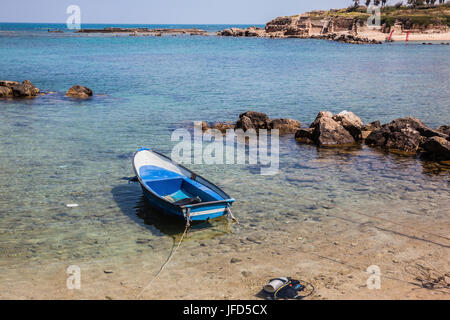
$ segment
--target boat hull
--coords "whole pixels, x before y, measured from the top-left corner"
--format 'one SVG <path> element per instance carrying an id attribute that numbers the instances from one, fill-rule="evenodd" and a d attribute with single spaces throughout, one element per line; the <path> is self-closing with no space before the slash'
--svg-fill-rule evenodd
<path id="1" fill-rule="evenodd" d="M 190 212 L 190 221 L 202 221 L 214 219 L 222 216 L 227 214 L 227 205 L 221 204 L 212 205 L 207 205 L 197 208 L 192 208 Z M 157 197 L 156 197 L 143 186 L 141 185 L 144 197 L 151 206 L 157 210 L 169 215 L 174 216 L 185 219 L 185 215 L 184 211 L 180 208 L 169 204 Z"/>

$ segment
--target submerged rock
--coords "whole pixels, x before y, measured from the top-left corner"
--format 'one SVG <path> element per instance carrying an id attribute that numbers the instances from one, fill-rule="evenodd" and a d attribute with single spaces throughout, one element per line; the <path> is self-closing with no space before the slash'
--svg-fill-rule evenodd
<path id="1" fill-rule="evenodd" d="M 15 81 L 4 80 L 0 80 L 0 97 L 33 97 L 40 93 L 40 90 L 36 87 L 28 80 L 23 81 L 22 83 Z"/>
<path id="2" fill-rule="evenodd" d="M 423 142 L 420 146 L 425 152 L 421 155 L 425 158 L 428 158 L 434 160 L 443 161 L 450 160 L 450 141 L 442 137 L 435 136 L 429 138 Z"/>
<path id="3" fill-rule="evenodd" d="M 93 91 L 90 89 L 86 87 L 80 85 L 76 85 L 72 87 L 66 92 L 66 96 L 74 98 L 83 99 L 85 99 L 90 97 L 93 95 Z"/>
<path id="4" fill-rule="evenodd" d="M 309 144 L 315 144 L 313 134 L 314 128 L 300 128 L 295 134 L 295 139 L 297 142 Z"/>

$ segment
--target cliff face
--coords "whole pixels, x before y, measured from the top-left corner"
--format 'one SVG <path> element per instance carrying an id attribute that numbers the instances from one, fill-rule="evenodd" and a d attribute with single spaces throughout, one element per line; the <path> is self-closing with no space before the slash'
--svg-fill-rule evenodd
<path id="1" fill-rule="evenodd" d="M 288 17 L 279 17 L 267 23 L 265 29 L 266 33 L 279 33 L 288 36 L 296 35 L 301 36 L 307 36 L 332 33 L 354 31 L 356 24 L 363 25 L 361 22 L 356 19 L 349 17 L 337 17 L 323 18 L 311 16 L 305 14 L 303 15 Z"/>

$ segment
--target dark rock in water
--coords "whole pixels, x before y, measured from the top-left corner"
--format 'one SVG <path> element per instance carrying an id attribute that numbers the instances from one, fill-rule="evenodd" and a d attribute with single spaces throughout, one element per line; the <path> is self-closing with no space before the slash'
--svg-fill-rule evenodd
<path id="1" fill-rule="evenodd" d="M 419 146 L 424 150 L 423 157 L 435 160 L 443 161 L 450 160 L 450 141 L 442 137 L 433 136 L 427 139 Z"/>
<path id="2" fill-rule="evenodd" d="M 0 97 L 33 97 L 40 93 L 40 90 L 33 85 L 30 80 L 26 80 L 21 83 L 15 81 L 1 80 L 0 83 Z"/>
<path id="3" fill-rule="evenodd" d="M 67 96 L 80 99 L 85 99 L 90 97 L 93 95 L 93 91 L 90 89 L 86 87 L 80 85 L 76 85 L 72 87 L 66 92 L 66 94 Z"/>
<path id="4" fill-rule="evenodd" d="M 355 140 L 356 141 L 361 141 L 362 139 L 362 129 L 364 125 L 360 118 L 357 116 L 352 112 L 347 111 L 343 111 L 338 114 L 335 115 L 331 118 L 343 126 L 352 136 Z"/>
<path id="5" fill-rule="evenodd" d="M 354 144 L 355 140 L 351 134 L 339 123 L 331 118 L 328 113 L 319 114 L 314 123 L 313 140 L 319 147 L 334 146 Z"/>
<path id="6" fill-rule="evenodd" d="M 300 122 L 296 120 L 287 118 L 271 119 L 264 113 L 253 111 L 247 111 L 247 112 L 240 114 L 237 122 L 217 122 L 210 126 L 210 123 L 202 122 L 202 130 L 205 131 L 209 129 L 216 129 L 220 131 L 225 134 L 228 129 L 241 129 L 245 131 L 252 129 L 258 133 L 261 129 L 269 130 L 275 129 L 279 130 L 279 135 L 291 133 L 295 133 L 301 126 Z"/>
<path id="7" fill-rule="evenodd" d="M 406 117 L 408 118 L 401 118 L 394 120 L 390 123 L 384 125 L 380 128 L 373 131 L 366 139 L 366 145 L 384 148 L 393 151 L 398 151 L 409 154 L 415 154 L 418 150 L 420 144 L 430 137 L 437 136 L 443 136 L 443 134 L 429 128 L 423 122 L 416 118 Z"/>
<path id="8" fill-rule="evenodd" d="M 377 129 L 381 128 L 381 124 L 380 121 L 375 121 L 363 126 L 362 131 L 362 139 L 366 139 L 371 132 Z"/>
<path id="9" fill-rule="evenodd" d="M 436 128 L 437 133 L 438 132 L 444 134 L 448 136 L 450 136 L 450 126 L 448 125 L 443 125 Z"/>
<path id="10" fill-rule="evenodd" d="M 260 129 L 270 129 L 270 121 L 269 117 L 265 114 L 260 112 L 252 111 L 247 111 L 247 112 L 240 114 L 239 119 L 236 124 L 236 129 L 242 129 L 246 131 L 250 129 L 254 129 L 257 131 Z"/>
<path id="11" fill-rule="evenodd" d="M 295 139 L 297 142 L 310 144 L 314 144 L 314 140 L 313 135 L 314 128 L 302 128 L 298 130 L 295 135 Z"/>
<path id="12" fill-rule="evenodd" d="M 302 124 L 298 121 L 293 119 L 282 118 L 278 118 L 280 119 L 272 119 L 270 122 L 270 129 L 278 129 L 280 134 L 285 134 L 296 133 L 296 131 L 300 129 L 301 125 Z"/>

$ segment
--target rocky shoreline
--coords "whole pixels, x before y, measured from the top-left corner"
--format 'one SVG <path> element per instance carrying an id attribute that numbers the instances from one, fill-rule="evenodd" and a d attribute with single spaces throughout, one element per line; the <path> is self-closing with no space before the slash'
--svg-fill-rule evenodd
<path id="1" fill-rule="evenodd" d="M 280 134 L 295 134 L 295 140 L 299 143 L 315 145 L 320 148 L 334 148 L 354 146 L 362 144 L 397 154 L 419 156 L 424 159 L 441 162 L 446 165 L 450 165 L 450 125 L 442 125 L 435 129 L 430 128 L 417 118 L 408 117 L 395 119 L 389 123 L 382 125 L 378 120 L 365 125 L 361 119 L 352 112 L 345 111 L 335 114 L 328 111 L 319 112 L 312 124 L 308 127 L 303 128 L 298 120 L 283 118 L 271 119 L 264 113 L 253 111 L 248 111 L 239 115 L 239 119 L 235 122 L 220 122 L 212 123 L 202 122 L 202 130 L 216 129 L 224 133 L 228 130 L 242 129 L 243 131 L 252 130 L 256 132 L 263 129 L 268 130 L 278 129 Z"/>
<path id="2" fill-rule="evenodd" d="M 278 17 L 267 23 L 264 28 L 252 27 L 244 29 L 238 28 L 228 28 L 217 32 L 217 36 L 248 37 L 283 38 L 320 39 L 356 44 L 380 44 L 386 41 L 408 41 L 408 37 L 412 41 L 418 40 L 425 41 L 450 41 L 450 34 L 448 26 L 445 21 L 445 14 L 448 14 L 448 10 L 445 6 L 427 8 L 438 11 L 417 12 L 406 7 L 397 6 L 383 9 L 383 18 L 378 27 L 368 25 L 370 14 L 367 13 L 367 8 L 363 6 L 358 6 L 353 8 L 341 9 L 334 9 L 327 11 L 313 11 L 297 15 Z M 429 21 L 428 25 L 416 16 L 423 15 L 422 20 Z"/>
<path id="3" fill-rule="evenodd" d="M 266 30 L 258 27 L 252 27 L 244 29 L 238 28 L 231 28 L 216 32 L 218 36 L 233 37 L 253 37 L 276 38 L 288 38 L 311 39 L 317 39 L 334 41 L 353 44 L 382 44 L 382 42 L 374 39 L 370 39 L 366 37 L 362 37 L 346 32 L 338 32 L 311 34 L 300 31 L 291 30 L 288 26 L 287 28 L 275 31 L 270 31 L 271 29 L 266 26 Z"/>

